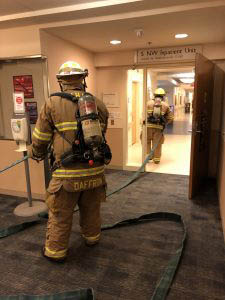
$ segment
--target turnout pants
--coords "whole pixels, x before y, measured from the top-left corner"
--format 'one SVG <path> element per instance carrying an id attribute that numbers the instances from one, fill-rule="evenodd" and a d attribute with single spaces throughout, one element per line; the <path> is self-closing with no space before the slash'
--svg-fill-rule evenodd
<path id="1" fill-rule="evenodd" d="M 155 146 L 158 141 L 159 141 L 158 145 L 155 150 L 153 156 L 153 160 L 155 163 L 159 163 L 161 158 L 162 150 L 162 145 L 164 142 L 164 135 L 162 135 L 162 131 L 161 129 L 151 128 L 147 128 L 147 149 L 148 155 Z M 161 135 L 161 139 L 160 137 Z"/>
<path id="2" fill-rule="evenodd" d="M 100 239 L 101 225 L 100 208 L 101 202 L 106 200 L 105 185 L 94 189 L 77 192 L 68 192 L 62 187 L 55 193 L 51 193 L 47 192 L 46 199 L 46 203 L 49 209 L 49 217 L 47 227 L 45 247 L 45 255 L 56 258 L 61 258 L 65 257 L 67 253 L 73 218 L 74 210 L 77 203 L 79 209 L 79 221 L 81 229 L 81 234 L 88 244 L 95 243 Z"/>

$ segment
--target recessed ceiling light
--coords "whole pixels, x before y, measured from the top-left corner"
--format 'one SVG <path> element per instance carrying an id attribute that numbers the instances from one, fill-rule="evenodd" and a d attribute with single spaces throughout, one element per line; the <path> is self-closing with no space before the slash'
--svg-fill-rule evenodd
<path id="1" fill-rule="evenodd" d="M 184 33 L 180 34 L 176 34 L 175 37 L 175 38 L 180 39 L 188 37 L 188 34 Z"/>
<path id="2" fill-rule="evenodd" d="M 119 40 L 113 40 L 109 42 L 114 45 L 121 44 L 121 41 Z"/>

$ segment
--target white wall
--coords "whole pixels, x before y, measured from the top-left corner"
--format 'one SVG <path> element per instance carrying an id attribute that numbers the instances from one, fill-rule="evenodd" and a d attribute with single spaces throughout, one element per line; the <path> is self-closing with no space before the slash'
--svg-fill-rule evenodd
<path id="1" fill-rule="evenodd" d="M 126 137 L 126 133 L 122 130 L 125 126 L 127 119 L 126 109 L 127 101 L 127 90 L 126 92 L 127 84 L 127 68 L 102 68 L 97 70 L 97 97 L 102 100 L 103 98 L 103 94 L 111 93 L 115 93 L 118 98 L 119 96 L 119 108 L 108 108 L 110 112 L 121 112 L 121 119 L 118 126 L 117 126 L 116 122 L 114 128 L 110 125 L 111 128 L 108 129 L 106 137 L 109 144 L 111 148 L 113 155 L 112 160 L 110 166 L 115 167 L 122 168 L 123 164 L 123 159 L 126 151 L 123 146 L 123 142 Z"/>
<path id="2" fill-rule="evenodd" d="M 219 165 L 218 172 L 218 192 L 220 204 L 220 208 L 222 223 L 224 235 L 224 240 L 225 238 L 225 79 L 224 82 L 223 101 L 223 105 L 221 109 L 221 113 L 222 117 L 220 131 L 220 143 L 219 156 L 219 160 L 218 167 Z M 225 70 L 225 61 L 220 63 L 218 65 L 224 72 Z"/>

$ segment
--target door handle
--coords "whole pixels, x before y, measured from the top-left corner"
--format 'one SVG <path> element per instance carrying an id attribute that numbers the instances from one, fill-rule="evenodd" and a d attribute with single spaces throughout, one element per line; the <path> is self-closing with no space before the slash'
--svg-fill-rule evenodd
<path id="1" fill-rule="evenodd" d="M 146 125 L 146 121 L 144 119 L 143 124 L 144 125 Z"/>
<path id="2" fill-rule="evenodd" d="M 225 132 L 219 131 L 217 131 L 217 134 L 223 136 L 225 135 Z"/>
<path id="3" fill-rule="evenodd" d="M 201 134 L 203 132 L 201 130 L 197 130 L 193 132 Z M 194 130 L 188 130 L 188 132 L 192 132 Z"/>

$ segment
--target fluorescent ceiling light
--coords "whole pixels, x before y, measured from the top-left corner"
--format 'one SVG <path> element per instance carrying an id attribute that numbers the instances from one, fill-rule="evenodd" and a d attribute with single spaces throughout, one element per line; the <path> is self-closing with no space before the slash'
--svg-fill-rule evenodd
<path id="1" fill-rule="evenodd" d="M 184 33 L 180 34 L 176 34 L 175 37 L 175 38 L 180 39 L 188 37 L 188 34 Z"/>
<path id="2" fill-rule="evenodd" d="M 174 74 L 173 77 L 180 78 L 194 78 L 195 77 L 195 73 L 191 72 L 189 73 L 182 73 Z"/>
<path id="3" fill-rule="evenodd" d="M 177 86 L 178 85 L 177 81 L 176 81 L 173 79 L 171 79 L 171 83 L 172 83 Z"/>
<path id="4" fill-rule="evenodd" d="M 119 40 L 113 40 L 109 42 L 114 45 L 121 44 L 121 41 Z"/>
<path id="5" fill-rule="evenodd" d="M 180 81 L 183 83 L 187 84 L 191 84 L 195 81 L 194 80 L 193 78 L 180 78 Z"/>

